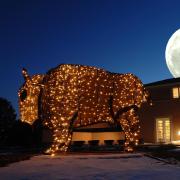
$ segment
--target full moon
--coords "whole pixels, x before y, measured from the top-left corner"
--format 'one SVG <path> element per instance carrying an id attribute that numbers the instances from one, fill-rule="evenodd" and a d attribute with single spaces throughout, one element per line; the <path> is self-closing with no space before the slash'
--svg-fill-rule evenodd
<path id="1" fill-rule="evenodd" d="M 180 29 L 178 29 L 170 38 L 167 44 L 165 54 L 166 61 L 168 68 L 171 73 L 175 78 L 180 77 Z"/>

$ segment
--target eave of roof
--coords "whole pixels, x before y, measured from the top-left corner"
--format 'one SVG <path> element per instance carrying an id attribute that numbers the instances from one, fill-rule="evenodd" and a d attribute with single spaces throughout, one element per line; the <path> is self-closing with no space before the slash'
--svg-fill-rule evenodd
<path id="1" fill-rule="evenodd" d="M 150 83 L 143 85 L 146 87 L 155 86 L 159 86 L 163 85 L 161 86 L 166 85 L 171 85 L 180 83 L 180 77 L 176 78 L 167 79 L 155 82 Z"/>

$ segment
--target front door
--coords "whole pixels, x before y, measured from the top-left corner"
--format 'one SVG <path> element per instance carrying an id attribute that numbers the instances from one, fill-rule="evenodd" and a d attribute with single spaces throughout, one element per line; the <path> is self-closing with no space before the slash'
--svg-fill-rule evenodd
<path id="1" fill-rule="evenodd" d="M 171 122 L 169 118 L 157 118 L 156 121 L 156 135 L 157 139 L 156 139 L 158 143 L 169 143 L 171 140 Z"/>

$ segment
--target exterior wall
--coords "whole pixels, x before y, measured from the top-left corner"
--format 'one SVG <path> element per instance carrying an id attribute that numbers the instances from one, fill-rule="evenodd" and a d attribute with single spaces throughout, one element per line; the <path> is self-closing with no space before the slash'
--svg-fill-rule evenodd
<path id="1" fill-rule="evenodd" d="M 156 143 L 156 119 L 159 118 L 170 118 L 171 124 L 171 141 L 176 141 L 180 140 L 180 136 L 177 134 L 180 129 L 180 98 L 174 99 L 173 100 L 172 92 L 172 88 L 175 87 L 180 86 L 180 85 L 176 84 L 171 84 L 173 85 L 164 85 L 152 87 L 145 87 L 149 90 L 151 97 L 153 105 L 152 106 L 144 105 L 143 106 L 140 111 L 140 120 L 142 136 L 144 142 L 151 143 Z"/>
<path id="2" fill-rule="evenodd" d="M 72 141 L 85 141 L 98 140 L 102 141 L 107 140 L 124 140 L 125 138 L 124 133 L 122 132 L 74 132 L 73 134 Z"/>
<path id="3" fill-rule="evenodd" d="M 108 140 L 116 140 L 114 141 L 120 140 L 124 140 L 125 138 L 125 136 L 123 132 L 73 132 L 72 141 L 72 142 L 75 141 L 87 141 L 98 140 L 103 143 L 103 141 Z M 52 134 L 50 130 L 44 130 L 43 133 L 43 143 L 51 143 L 52 141 Z"/>
<path id="4" fill-rule="evenodd" d="M 152 111 L 151 107 L 147 106 L 148 105 L 143 105 L 139 113 L 140 121 L 141 132 L 141 136 L 143 140 L 143 142 L 150 143 L 156 142 L 155 141 L 155 124 L 154 120 L 155 121 Z"/>

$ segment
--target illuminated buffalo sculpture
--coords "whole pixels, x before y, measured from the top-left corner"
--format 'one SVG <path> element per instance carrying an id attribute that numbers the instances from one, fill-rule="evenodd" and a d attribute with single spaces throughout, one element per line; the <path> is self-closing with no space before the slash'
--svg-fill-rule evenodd
<path id="1" fill-rule="evenodd" d="M 53 130 L 53 142 L 51 146 L 46 152 L 53 154 L 56 152 L 65 152 L 69 147 L 72 137 L 73 128 L 85 126 L 101 122 L 105 122 L 113 124 L 120 124 L 125 134 L 126 139 L 125 146 L 125 150 L 132 151 L 134 146 L 137 145 L 140 137 L 140 132 L 139 119 L 137 113 L 138 108 L 142 105 L 142 103 L 147 101 L 148 94 L 140 80 L 132 74 L 117 74 L 93 67 L 78 65 L 73 65 L 63 64 L 49 71 L 44 75 L 34 75 L 30 77 L 24 68 L 22 72 L 25 79 L 25 82 L 19 91 L 19 99 L 20 119 L 32 125 L 35 120 L 40 119 L 42 120 L 43 124 L 47 126 Z"/>

